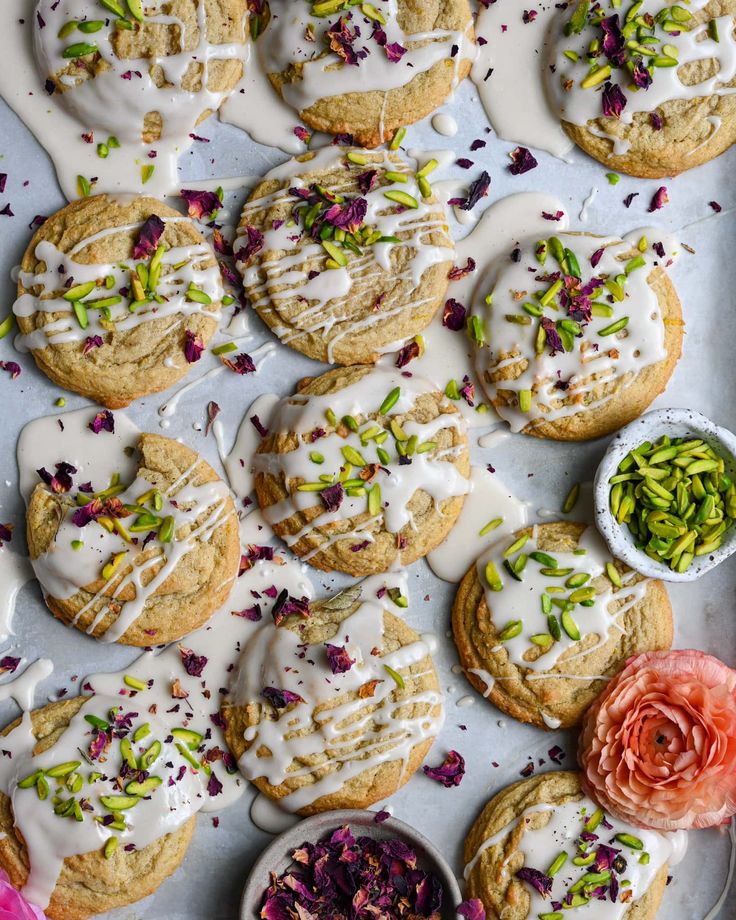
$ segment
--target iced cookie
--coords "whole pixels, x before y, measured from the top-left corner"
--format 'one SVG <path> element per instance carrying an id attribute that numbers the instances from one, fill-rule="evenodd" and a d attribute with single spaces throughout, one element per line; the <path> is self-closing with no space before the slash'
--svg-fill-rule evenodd
<path id="1" fill-rule="evenodd" d="M 643 652 L 670 648 L 673 638 L 672 612 L 666 589 L 660 581 L 645 579 L 611 558 L 596 530 L 583 524 L 560 522 L 525 529 L 491 547 L 469 570 L 460 584 L 453 608 L 453 634 L 463 668 L 470 682 L 490 701 L 516 719 L 551 729 L 576 725 L 611 676 L 619 671 L 630 656 Z"/>
<path id="2" fill-rule="evenodd" d="M 284 343 L 317 360 L 346 365 L 372 362 L 399 342 L 418 333 L 428 324 L 443 301 L 454 256 L 454 246 L 448 234 L 445 210 L 433 197 L 426 176 L 392 153 L 329 147 L 316 154 L 310 154 L 273 169 L 255 189 L 242 214 L 234 252 L 250 300 L 261 317 Z"/>
<path id="3" fill-rule="evenodd" d="M 32 493 L 27 510 L 27 538 L 34 571 L 43 588 L 47 604 L 56 617 L 104 641 L 139 646 L 157 645 L 175 641 L 203 624 L 226 599 L 237 574 L 240 556 L 237 515 L 228 489 L 205 460 L 179 442 L 154 434 L 142 434 L 138 441 L 138 472 L 132 482 L 124 482 L 113 472 L 109 482 L 81 483 L 74 480 L 75 469 L 63 463 L 55 475 L 39 469 L 42 480 Z M 110 422 L 103 412 L 93 424 Z"/>
<path id="4" fill-rule="evenodd" d="M 736 0 L 697 0 L 693 3 L 671 6 L 652 0 L 621 6 L 613 0 L 593 4 L 584 2 L 570 2 L 554 21 L 547 73 L 550 93 L 564 128 L 574 142 L 608 168 L 646 178 L 674 175 L 717 157 L 736 141 Z"/>
<path id="5" fill-rule="evenodd" d="M 356 576 L 384 572 L 396 565 L 405 566 L 428 553 L 444 539 L 456 520 L 468 489 L 469 461 L 465 421 L 448 400 L 428 382 L 416 377 L 405 377 L 397 370 L 356 367 L 336 369 L 307 382 L 294 396 L 283 399 L 255 458 L 257 496 L 265 518 L 298 556 L 320 569 L 342 571 Z"/>
<path id="6" fill-rule="evenodd" d="M 594 916 L 601 910 L 608 916 L 629 920 L 654 920 L 667 882 L 669 859 L 675 862 L 682 852 L 685 837 L 641 829 L 610 817 L 582 792 L 579 776 L 576 772 L 550 772 L 510 785 L 489 801 L 467 835 L 464 852 L 466 896 L 481 898 L 489 920 L 537 920 L 557 920 L 589 904 Z"/>
<path id="7" fill-rule="evenodd" d="M 37 5 L 38 27 L 35 32 L 35 48 L 38 65 L 49 92 L 58 93 L 61 101 L 87 128 L 106 129 L 113 138 L 97 137 L 108 149 L 103 155 L 115 155 L 115 143 L 146 144 L 182 137 L 219 106 L 241 78 L 246 57 L 245 34 L 248 0 L 219 0 L 210 3 L 197 0 L 66 0 L 59 9 L 58 0 L 41 0 Z M 152 172 L 156 165 L 154 159 L 147 166 Z"/>
<path id="8" fill-rule="evenodd" d="M 166 389 L 182 378 L 217 329 L 224 287 L 213 251 L 188 217 L 149 197 L 115 197 L 105 195 L 77 200 L 46 220 L 35 234 L 23 258 L 18 281 L 18 298 L 14 306 L 23 345 L 31 350 L 38 367 L 56 384 L 91 398 L 110 408 L 119 408 L 144 395 Z"/>
<path id="9" fill-rule="evenodd" d="M 192 839 L 196 813 L 207 799 L 204 771 L 194 769 L 185 742 L 169 733 L 169 727 L 148 712 L 137 712 L 134 703 L 117 697 L 93 696 L 52 703 L 23 717 L 3 732 L 3 748 L 10 753 L 0 765 L 0 865 L 29 901 L 43 908 L 50 920 L 80 920 L 131 904 L 154 892 L 178 867 Z"/>
<path id="10" fill-rule="evenodd" d="M 442 696 L 428 645 L 401 619 L 384 608 L 405 608 L 407 601 L 398 587 L 388 589 L 372 578 L 330 600 L 308 605 L 291 597 L 276 605 L 275 622 L 264 623 L 243 648 L 240 664 L 235 673 L 230 697 L 223 707 L 227 740 L 242 772 L 260 791 L 289 811 L 304 815 L 341 808 L 365 808 L 390 796 L 410 778 L 428 752 L 444 721 Z"/>
<path id="11" fill-rule="evenodd" d="M 680 303 L 669 277 L 657 262 L 665 256 L 661 243 L 654 243 L 661 255 L 651 253 L 645 244 L 588 234 L 564 233 L 546 240 L 525 239 L 508 259 L 499 260 L 493 267 L 488 286 L 474 302 L 468 329 L 476 345 L 475 362 L 482 384 L 498 413 L 515 431 L 556 440 L 583 440 L 608 435 L 639 416 L 665 388 L 681 353 L 683 326 Z"/>
<path id="12" fill-rule="evenodd" d="M 434 0 L 422 4 L 401 0 L 387 4 L 314 3 L 309 0 L 270 0 L 271 21 L 256 45 L 261 64 L 277 91 L 306 124 L 322 132 L 351 135 L 356 143 L 373 148 L 392 138 L 398 128 L 418 121 L 443 103 L 469 71 L 474 49 L 471 12 L 467 0 Z"/>

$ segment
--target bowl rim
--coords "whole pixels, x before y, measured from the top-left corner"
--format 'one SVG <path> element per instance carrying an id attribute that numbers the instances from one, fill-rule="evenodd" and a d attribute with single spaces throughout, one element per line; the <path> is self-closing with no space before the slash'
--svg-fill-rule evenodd
<path id="1" fill-rule="evenodd" d="M 595 524 L 613 555 L 641 574 L 668 582 L 679 583 L 695 581 L 736 552 L 736 527 L 732 527 L 728 537 L 717 550 L 707 556 L 696 558 L 685 573 L 674 572 L 662 563 L 656 562 L 635 546 L 629 532 L 615 521 L 609 507 L 609 492 L 608 479 L 621 460 L 631 449 L 630 439 L 639 442 L 648 439 L 648 433 L 655 428 L 662 434 L 667 434 L 666 429 L 683 429 L 710 442 L 717 442 L 717 450 L 731 467 L 736 471 L 736 434 L 717 424 L 700 412 L 682 407 L 665 407 L 645 413 L 616 432 L 610 442 L 597 468 L 594 480 L 593 495 Z"/>
<path id="2" fill-rule="evenodd" d="M 409 824 L 392 816 L 380 822 L 375 822 L 375 816 L 380 812 L 367 809 L 341 809 L 319 813 L 300 820 L 297 824 L 277 835 L 266 847 L 253 865 L 245 883 L 241 897 L 239 911 L 240 920 L 255 920 L 254 916 L 246 912 L 250 906 L 246 901 L 252 897 L 254 884 L 265 891 L 271 871 L 288 850 L 306 840 L 317 839 L 325 834 L 324 823 L 334 823 L 335 828 L 344 825 L 379 828 L 390 836 L 400 837 L 411 845 L 417 852 L 420 863 L 424 862 L 438 876 L 444 887 L 447 898 L 456 906 L 462 902 L 462 894 L 458 880 L 450 864 L 435 844 Z M 463 920 L 458 913 L 452 913 L 457 920 Z M 299 843 L 294 843 L 292 837 L 299 837 Z"/>

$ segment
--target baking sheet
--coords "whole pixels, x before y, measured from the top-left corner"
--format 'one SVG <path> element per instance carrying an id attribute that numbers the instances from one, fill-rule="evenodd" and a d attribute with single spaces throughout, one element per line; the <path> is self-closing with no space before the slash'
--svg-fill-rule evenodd
<path id="1" fill-rule="evenodd" d="M 482 205 L 516 192 L 541 190 L 559 196 L 570 216 L 571 227 L 619 235 L 656 222 L 696 251 L 684 253 L 671 273 L 683 303 L 687 329 L 683 356 L 667 391 L 653 405 L 693 407 L 732 430 L 736 429 L 733 369 L 736 317 L 732 267 L 736 226 L 736 149 L 692 173 L 667 182 L 671 204 L 653 216 L 646 209 L 659 183 L 621 177 L 619 185 L 609 186 L 602 167 L 575 150 L 567 164 L 539 152 L 539 168 L 515 178 L 505 169 L 513 145 L 486 134 L 487 122 L 473 86 L 467 81 L 443 110 L 453 114 L 461 127 L 454 139 L 441 138 L 426 121 L 409 129 L 404 147 L 450 148 L 476 162 L 468 174 L 457 166 L 441 177 L 473 178 L 483 167 L 492 175 L 491 193 Z M 438 844 L 460 876 L 463 838 L 477 813 L 493 794 L 517 778 L 531 758 L 537 771 L 555 768 L 546 753 L 557 743 L 567 752 L 562 766 L 574 765 L 575 746 L 573 733 L 544 732 L 515 723 L 479 697 L 452 667 L 458 660 L 448 630 L 454 586 L 438 580 L 422 560 L 410 569 L 411 605 L 406 618 L 420 632 L 434 631 L 440 641 L 435 660 L 446 695 L 447 722 L 428 759 L 437 764 L 452 747 L 466 757 L 467 773 L 459 788 L 445 789 L 418 773 L 391 801 L 394 813 Z M 220 815 L 219 827 L 213 827 L 212 815 L 199 815 L 197 832 L 181 869 L 147 901 L 106 915 L 111 920 L 224 920 L 236 917 L 239 894 L 250 867 L 270 838 L 249 821 L 250 788 L 238 803 Z M 10 201 L 15 217 L 0 217 L 0 289 L 5 312 L 15 298 L 9 272 L 19 261 L 30 237 L 28 226 L 36 214 L 50 214 L 64 203 L 50 161 L 20 120 L 0 101 L 0 170 L 9 176 L 0 207 Z M 28 662 L 40 656 L 54 659 L 54 673 L 37 690 L 36 706 L 57 697 L 62 688 L 74 696 L 84 674 L 123 667 L 137 657 L 137 650 L 101 644 L 57 622 L 47 610 L 36 582 L 21 590 L 10 647 L 18 648 Z M 217 399 L 228 450 L 247 407 L 261 392 L 289 393 L 300 376 L 319 373 L 321 366 L 281 346 L 255 376 L 223 375 L 185 393 L 165 435 L 179 437 L 221 469 L 214 440 L 204 435 L 207 400 Z M 474 462 L 492 463 L 499 478 L 534 509 L 558 508 L 573 481 L 590 481 L 608 440 L 566 445 L 542 442 L 516 435 L 487 450 L 474 449 Z M 62 392 L 37 371 L 30 356 L 17 357 L 10 336 L 0 343 L 0 360 L 20 360 L 24 373 L 15 381 L 0 373 L 0 520 L 16 523 L 13 551 L 23 550 L 23 518 L 15 456 L 17 434 L 29 419 L 53 413 L 55 399 L 64 394 L 67 410 L 87 405 L 86 399 Z M 676 624 L 675 647 L 699 647 L 736 667 L 736 562 L 732 558 L 697 583 L 671 587 Z M 669 920 L 702 920 L 722 891 L 731 847 L 725 829 L 691 833 L 689 853 L 666 892 L 660 916 Z M 278 151 L 252 143 L 245 134 L 212 118 L 197 129 L 211 143 L 197 143 L 181 162 L 181 181 L 219 177 L 255 176 L 287 157 Z M 137 402 L 128 412 L 143 430 L 160 431 L 158 410 L 171 392 Z M 313 572 L 317 592 L 330 592 L 346 580 Z M 254 317 L 252 350 L 272 337 Z M 736 891 L 731 891 L 719 916 L 724 920 L 736 916 Z M 0 703 L 0 725 L 18 715 L 14 702 Z M 578 217 L 593 188 L 598 190 L 583 223 Z M 487 140 L 487 147 L 470 154 L 468 146 L 476 138 Z M 640 193 L 627 211 L 621 202 L 631 191 Z M 718 201 L 724 210 L 717 217 L 707 202 Z"/>

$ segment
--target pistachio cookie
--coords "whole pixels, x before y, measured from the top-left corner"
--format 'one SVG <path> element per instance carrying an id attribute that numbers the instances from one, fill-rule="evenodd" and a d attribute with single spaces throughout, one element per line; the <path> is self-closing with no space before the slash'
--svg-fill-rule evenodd
<path id="1" fill-rule="evenodd" d="M 31 903 L 41 906 L 50 920 L 80 920 L 131 904 L 151 894 L 178 868 L 189 846 L 196 821 L 194 816 L 207 798 L 202 773 L 193 769 L 163 722 L 146 712 L 139 714 L 131 701 L 121 703 L 121 697 L 92 696 L 55 702 L 31 713 L 2 731 L 3 747 L 9 754 L 0 767 L 0 866 Z"/>
<path id="2" fill-rule="evenodd" d="M 243 75 L 246 47 L 247 0 L 158 0 L 154 3 L 137 0 L 66 0 L 58 11 L 58 0 L 39 0 L 36 7 L 39 20 L 46 25 L 35 32 L 35 52 L 42 79 L 84 126 L 107 130 L 110 136 L 102 156 L 112 155 L 121 142 L 148 144 L 186 136 L 188 131 L 218 108 Z"/>
<path id="3" fill-rule="evenodd" d="M 283 399 L 255 457 L 256 494 L 266 520 L 297 555 L 317 568 L 359 576 L 389 571 L 394 565 L 407 566 L 440 544 L 454 524 L 469 488 L 469 460 L 465 421 L 449 401 L 427 381 L 417 377 L 405 377 L 395 369 L 356 367 L 336 369 L 305 383 L 294 396 Z"/>
<path id="4" fill-rule="evenodd" d="M 18 283 L 18 298 L 13 307 L 22 336 L 21 343 L 31 351 L 39 368 L 58 385 L 89 397 L 110 408 L 120 408 L 145 395 L 168 388 L 183 377 L 217 328 L 224 289 L 215 255 L 191 220 L 153 198 L 101 196 L 77 200 L 46 220 L 34 236 L 22 260 Z"/>
<path id="5" fill-rule="evenodd" d="M 483 902 L 488 920 L 527 920 L 567 916 L 570 909 L 590 905 L 595 912 L 598 899 L 608 903 L 612 911 L 608 916 L 630 920 L 654 920 L 667 883 L 668 862 L 682 847 L 678 836 L 637 828 L 608 815 L 583 793 L 578 772 L 550 772 L 511 784 L 490 800 L 476 820 L 465 841 L 464 856 L 467 897 L 477 897 Z"/>
<path id="6" fill-rule="evenodd" d="M 311 0 L 269 0 L 270 22 L 257 44 L 260 63 L 277 91 L 305 123 L 319 131 L 351 135 L 360 145 L 375 147 L 392 138 L 397 129 L 420 120 L 442 104 L 469 72 L 474 50 L 471 11 L 467 0 L 433 0 L 421 3 L 398 0 L 391 4 L 316 3 Z"/>
<path id="7" fill-rule="evenodd" d="M 428 325 L 444 299 L 455 248 L 449 236 L 445 209 L 433 196 L 426 177 L 432 165 L 416 172 L 393 152 L 374 153 L 331 146 L 315 154 L 307 154 L 272 170 L 256 188 L 243 210 L 234 252 L 247 294 L 258 313 L 284 343 L 317 360 L 340 364 L 370 363 Z"/>
<path id="8" fill-rule="evenodd" d="M 260 791 L 287 810 L 305 815 L 342 808 L 365 808 L 390 796 L 410 778 L 429 750 L 444 721 L 443 701 L 428 645 L 402 620 L 384 607 L 404 608 L 408 602 L 398 587 L 387 589 L 382 581 L 372 579 L 308 608 L 305 600 L 285 599 L 272 622 L 264 622 L 244 647 L 229 697 L 223 708 L 228 746 L 238 760 L 240 770 Z"/>
<path id="9" fill-rule="evenodd" d="M 670 5 L 654 0 L 622 7 L 614 0 L 597 3 L 571 3 L 558 15 L 550 45 L 550 66 L 546 69 L 552 100 L 560 115 L 562 126 L 574 142 L 608 168 L 648 179 L 674 175 L 710 160 L 727 150 L 736 140 L 736 0 L 700 0 L 690 5 Z"/>
<path id="10" fill-rule="evenodd" d="M 681 307 L 675 289 L 660 263 L 666 254 L 662 243 L 655 242 L 651 251 L 645 237 L 636 242 L 580 233 L 564 233 L 546 240 L 522 240 L 510 258 L 498 260 L 493 267 L 488 288 L 476 298 L 468 327 L 476 346 L 475 363 L 484 389 L 500 416 L 517 432 L 558 440 L 575 441 L 605 436 L 638 417 L 666 387 L 681 353 L 683 330 Z"/>
<path id="11" fill-rule="evenodd" d="M 594 528 L 568 521 L 530 527 L 492 546 L 469 570 L 459 586 L 453 609 L 453 635 L 468 681 L 494 704 L 517 720 L 552 729 L 576 725 L 609 678 L 619 671 L 630 656 L 643 652 L 670 648 L 673 638 L 672 610 L 663 582 L 643 578 L 612 558 Z"/>
<path id="12" fill-rule="evenodd" d="M 47 604 L 56 617 L 104 641 L 145 647 L 174 641 L 202 625 L 227 598 L 238 570 L 240 556 L 237 515 L 228 489 L 205 460 L 179 442 L 155 434 L 142 434 L 138 441 L 138 472 L 132 482 L 123 482 L 112 469 L 109 483 L 74 483 L 75 468 L 63 463 L 61 473 L 52 477 L 45 469 L 38 470 L 43 481 L 32 492 L 27 511 L 27 538 L 34 571 L 43 588 Z M 111 424 L 112 413 L 100 413 L 101 425 Z"/>

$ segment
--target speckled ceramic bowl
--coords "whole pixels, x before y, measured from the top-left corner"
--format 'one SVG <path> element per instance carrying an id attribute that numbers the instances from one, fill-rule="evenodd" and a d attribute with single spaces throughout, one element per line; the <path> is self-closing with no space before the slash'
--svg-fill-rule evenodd
<path id="1" fill-rule="evenodd" d="M 256 920 L 260 915 L 263 895 L 269 883 L 271 872 L 281 874 L 293 863 L 289 855 L 305 841 L 315 842 L 347 823 L 356 836 L 367 836 L 377 839 L 400 838 L 416 851 L 420 868 L 433 871 L 442 883 L 445 894 L 442 910 L 442 920 L 462 920 L 456 912 L 456 907 L 462 900 L 457 880 L 449 865 L 434 845 L 422 835 L 404 822 L 391 818 L 375 824 L 375 812 L 350 809 L 322 813 L 306 819 L 280 835 L 264 850 L 252 869 L 243 892 L 240 916 L 242 920 Z"/>
<path id="2" fill-rule="evenodd" d="M 653 441 L 662 436 L 702 438 L 725 460 L 727 473 L 736 479 L 736 436 L 730 431 L 717 425 L 699 412 L 681 408 L 671 408 L 650 411 L 623 428 L 614 436 L 597 470 L 594 485 L 595 521 L 612 554 L 640 573 L 671 582 L 685 582 L 694 581 L 736 552 L 736 526 L 724 532 L 722 545 L 711 554 L 695 558 L 688 569 L 682 573 L 674 572 L 667 566 L 654 560 L 637 548 L 627 527 L 618 524 L 611 513 L 609 503 L 609 479 L 614 476 L 619 464 L 629 451 L 645 441 Z"/>

